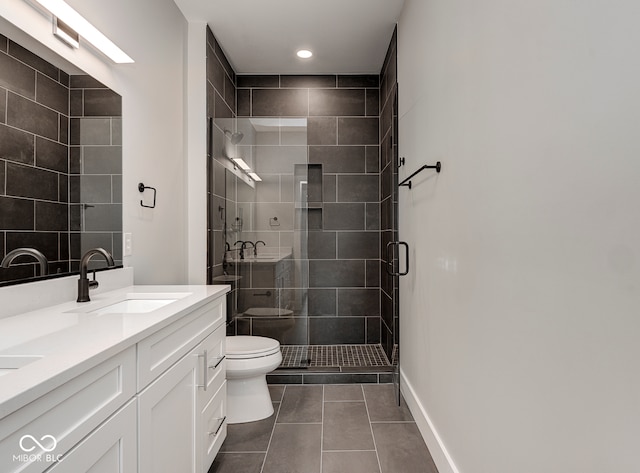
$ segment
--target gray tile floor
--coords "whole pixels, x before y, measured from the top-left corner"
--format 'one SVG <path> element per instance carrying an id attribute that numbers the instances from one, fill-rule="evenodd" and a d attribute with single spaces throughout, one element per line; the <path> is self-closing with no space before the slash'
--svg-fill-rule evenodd
<path id="1" fill-rule="evenodd" d="M 275 411 L 270 418 L 255 422 L 228 426 L 228 436 L 208 473 L 438 473 L 433 460 L 406 405 L 397 407 L 392 384 L 351 384 L 347 385 L 291 385 L 269 386 Z"/>

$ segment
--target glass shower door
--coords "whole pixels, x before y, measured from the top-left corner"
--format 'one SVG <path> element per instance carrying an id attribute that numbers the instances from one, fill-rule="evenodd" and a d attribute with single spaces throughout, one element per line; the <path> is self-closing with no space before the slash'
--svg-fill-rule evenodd
<path id="1" fill-rule="evenodd" d="M 399 406 L 401 401 L 400 384 L 400 368 L 399 317 L 399 277 L 407 274 L 409 270 L 408 251 L 408 245 L 399 239 L 399 223 L 398 188 L 399 178 L 398 169 L 400 165 L 398 150 L 398 91 L 396 84 L 393 105 L 392 136 L 391 134 L 392 150 L 393 176 L 392 183 L 392 217 L 393 241 L 395 249 L 398 250 L 402 247 L 406 250 L 406 265 L 404 270 L 399 269 L 401 255 L 396 251 L 392 259 L 392 267 L 398 269 L 392 269 L 393 285 L 392 299 L 393 309 L 393 348 L 391 361 L 393 369 L 393 381 L 396 394 L 396 400 Z"/>
<path id="2" fill-rule="evenodd" d="M 287 345 L 304 347 L 308 346 L 308 282 L 307 233 L 314 216 L 308 201 L 318 189 L 314 182 L 309 182 L 306 134 L 306 119 L 264 118 L 237 119 L 237 131 L 229 134 L 227 153 L 230 165 L 227 170 L 227 215 L 225 225 L 225 239 L 227 246 L 226 267 L 238 278 L 235 323 L 235 334 L 264 336 L 276 339 L 283 345 L 283 367 L 304 365 L 307 359 L 303 348 L 296 350 L 284 349 Z"/>

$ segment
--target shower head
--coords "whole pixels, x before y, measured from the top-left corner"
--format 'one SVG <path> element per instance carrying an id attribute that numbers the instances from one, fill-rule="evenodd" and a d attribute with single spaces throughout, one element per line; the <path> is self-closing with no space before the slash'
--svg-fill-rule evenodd
<path id="1" fill-rule="evenodd" d="M 226 134 L 229 138 L 232 144 L 235 145 L 239 143 L 243 138 L 244 136 L 243 132 L 239 132 L 233 133 L 229 130 L 225 130 L 225 136 Z"/>

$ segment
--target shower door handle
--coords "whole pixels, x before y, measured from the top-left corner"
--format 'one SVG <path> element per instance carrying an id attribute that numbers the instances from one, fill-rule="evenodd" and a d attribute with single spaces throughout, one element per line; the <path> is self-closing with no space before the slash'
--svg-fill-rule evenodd
<path id="1" fill-rule="evenodd" d="M 403 276 L 409 274 L 409 246 L 406 242 L 402 241 L 392 241 L 387 244 L 387 262 L 386 269 L 388 273 L 393 276 Z M 405 250 L 405 261 L 406 266 L 404 272 L 400 271 L 400 265 L 399 250 L 398 253 L 398 270 L 396 271 L 393 263 L 394 259 L 394 248 L 398 248 L 402 246 Z"/>

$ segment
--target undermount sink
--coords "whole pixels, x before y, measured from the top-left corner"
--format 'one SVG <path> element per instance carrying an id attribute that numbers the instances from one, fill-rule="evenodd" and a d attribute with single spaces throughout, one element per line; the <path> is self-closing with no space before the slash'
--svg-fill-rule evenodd
<path id="1" fill-rule="evenodd" d="M 6 355 L 0 355 L 0 376 L 10 373 L 42 358 L 42 356 Z"/>
<path id="2" fill-rule="evenodd" d="M 99 316 L 109 314 L 146 314 L 162 308 L 191 294 L 192 293 L 131 293 L 118 300 L 113 300 L 105 305 L 104 301 L 99 307 L 93 306 L 85 308 L 75 309 L 69 312 L 80 312 Z"/>
<path id="3" fill-rule="evenodd" d="M 147 313 L 163 307 L 177 300 L 178 299 L 127 299 L 89 312 L 96 315 L 110 314 Z"/>

